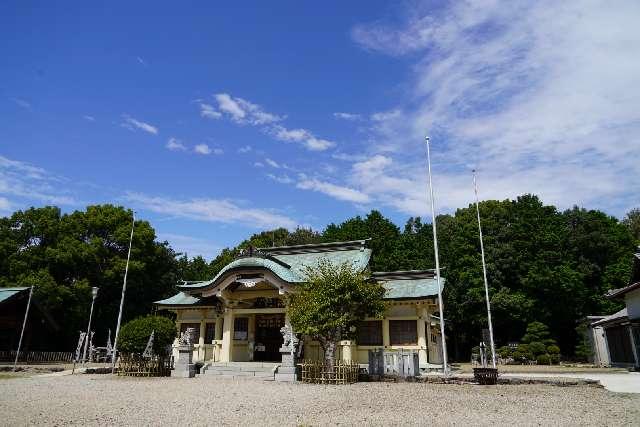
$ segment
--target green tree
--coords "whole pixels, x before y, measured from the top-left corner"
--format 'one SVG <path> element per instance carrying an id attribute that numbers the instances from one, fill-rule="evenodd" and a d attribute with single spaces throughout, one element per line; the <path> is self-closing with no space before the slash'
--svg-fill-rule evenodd
<path id="1" fill-rule="evenodd" d="M 640 208 L 634 208 L 628 212 L 622 222 L 629 230 L 634 238 L 636 243 L 640 245 Z"/>
<path id="2" fill-rule="evenodd" d="M 367 279 L 349 264 L 335 265 L 324 259 L 315 267 L 309 267 L 306 271 L 306 282 L 289 296 L 287 312 L 293 328 L 298 333 L 306 335 L 319 342 L 324 352 L 325 362 L 331 372 L 333 368 L 337 344 L 340 340 L 353 338 L 358 324 L 367 317 L 381 317 L 385 309 L 383 298 L 385 291 L 381 285 Z"/>
<path id="3" fill-rule="evenodd" d="M 36 286 L 34 294 L 42 305 L 61 326 L 60 349 L 71 349 L 77 339 L 78 331 L 85 328 L 91 302 L 91 286 L 100 288 L 95 304 L 93 323 L 97 333 L 95 342 L 106 341 L 107 329 L 114 331 L 118 310 L 131 228 L 131 211 L 112 205 L 87 206 L 86 210 L 63 214 L 55 207 L 33 208 L 13 213 L 10 217 L 0 219 L 0 278 L 2 286 Z M 176 276 L 175 252 L 165 243 L 157 242 L 154 230 L 148 222 L 137 220 L 135 226 L 123 319 L 126 320 L 151 311 L 153 301 L 167 297 L 175 290 Z"/>

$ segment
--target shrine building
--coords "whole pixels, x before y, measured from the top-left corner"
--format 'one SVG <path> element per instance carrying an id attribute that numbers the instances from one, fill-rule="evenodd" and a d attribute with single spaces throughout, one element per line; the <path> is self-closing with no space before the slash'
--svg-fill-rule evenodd
<path id="1" fill-rule="evenodd" d="M 441 363 L 441 342 L 436 279 L 432 270 L 417 270 L 390 272 L 371 272 L 369 266 L 372 250 L 367 247 L 367 240 L 251 249 L 246 250 L 226 266 L 211 280 L 185 283 L 179 287 L 180 292 L 169 298 L 155 302 L 157 309 L 175 312 L 178 329 L 182 332 L 195 327 L 194 360 L 202 363 L 264 361 L 280 362 L 279 349 L 283 341 L 280 329 L 285 323 L 285 294 L 296 291 L 296 287 L 304 281 L 304 269 L 317 265 L 324 258 L 335 265 L 351 263 L 357 271 L 382 284 L 386 289 L 386 313 L 382 319 L 367 319 L 358 327 L 356 340 L 339 341 L 337 356 L 343 360 L 367 364 L 368 350 L 383 348 L 387 350 L 415 350 L 419 352 L 420 369 L 425 369 Z M 302 336 L 301 357 L 307 359 L 322 359 L 322 350 L 318 343 Z"/>

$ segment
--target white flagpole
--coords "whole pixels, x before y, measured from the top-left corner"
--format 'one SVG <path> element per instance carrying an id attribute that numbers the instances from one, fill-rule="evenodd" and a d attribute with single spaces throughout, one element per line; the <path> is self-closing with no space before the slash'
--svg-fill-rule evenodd
<path id="1" fill-rule="evenodd" d="M 491 313 L 486 266 L 481 223 L 479 208 L 479 202 L 476 177 L 476 171 L 474 168 L 473 173 L 473 180 L 476 203 L 476 207 L 480 241 L 483 272 L 483 277 L 484 281 L 487 312 L 492 358 L 492 365 L 495 370 L 496 366 L 496 358 Z"/>
<path id="2" fill-rule="evenodd" d="M 435 256 L 436 276 L 438 291 L 438 300 L 440 312 L 440 327 L 442 339 L 443 372 L 444 376 L 448 376 L 449 371 L 448 366 L 445 332 L 444 306 L 442 296 L 442 290 L 440 272 L 439 258 L 436 221 L 434 197 L 432 181 L 430 153 L 430 141 L 429 136 L 425 137 L 427 148 L 428 170 L 430 194 L 431 203 L 433 235 Z"/>
<path id="3" fill-rule="evenodd" d="M 131 229 L 129 246 L 126 265 L 121 297 L 118 317 L 116 330 L 114 339 L 114 343 L 112 351 L 112 358 L 111 362 L 112 366 L 112 375 L 115 371 L 115 364 L 117 351 L 118 337 L 121 323 L 125 294 L 126 290 L 127 278 L 129 263 L 131 253 L 132 241 L 134 231 L 135 219 L 135 211 L 132 214 L 132 225 Z"/>
<path id="4" fill-rule="evenodd" d="M 21 348 L 21 344 L 23 339 L 23 336 L 26 325 L 29 310 L 33 292 L 34 287 L 32 284 L 30 291 L 27 305 L 23 322 L 22 330 L 20 335 L 18 348 L 16 353 L 16 357 L 14 363 L 13 371 L 15 372 Z"/>

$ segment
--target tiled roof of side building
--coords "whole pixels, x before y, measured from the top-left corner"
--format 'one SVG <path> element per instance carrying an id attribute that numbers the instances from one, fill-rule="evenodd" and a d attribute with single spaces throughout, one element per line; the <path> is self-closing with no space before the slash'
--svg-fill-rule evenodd
<path id="1" fill-rule="evenodd" d="M 386 272 L 376 272 L 372 273 L 372 278 L 380 282 L 387 290 L 384 298 L 393 300 L 404 299 L 417 299 L 430 298 L 438 294 L 438 287 L 436 278 L 433 270 L 410 270 L 406 271 Z M 442 276 L 440 279 L 441 285 L 444 289 L 445 280 Z"/>
<path id="2" fill-rule="evenodd" d="M 29 287 L 13 287 L 1 288 L 0 286 L 0 303 L 1 303 L 20 293 L 29 289 Z"/>

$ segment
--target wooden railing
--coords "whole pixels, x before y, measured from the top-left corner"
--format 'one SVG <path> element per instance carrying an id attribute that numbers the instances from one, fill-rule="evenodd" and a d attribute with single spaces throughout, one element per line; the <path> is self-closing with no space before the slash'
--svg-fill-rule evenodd
<path id="1" fill-rule="evenodd" d="M 156 377 L 169 376 L 171 371 L 171 358 L 169 357 L 155 355 L 147 358 L 137 354 L 121 354 L 119 358 L 118 371 L 118 376 Z"/>
<path id="2" fill-rule="evenodd" d="M 336 361 L 332 370 L 322 361 L 310 360 L 306 360 L 298 364 L 301 368 L 301 382 L 323 384 L 351 384 L 358 381 L 359 365 L 355 362 Z"/>
<path id="3" fill-rule="evenodd" d="M 59 362 L 72 362 L 73 358 L 73 352 L 57 352 L 35 351 L 27 351 L 25 352 L 21 351 L 19 355 L 18 362 L 27 363 L 36 363 Z M 7 361 L 14 362 L 16 355 L 16 351 L 0 351 L 0 361 L 6 362 Z"/>

